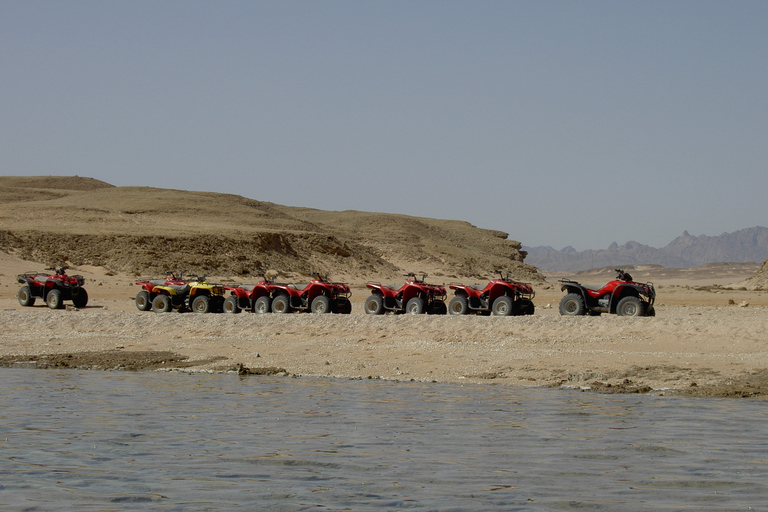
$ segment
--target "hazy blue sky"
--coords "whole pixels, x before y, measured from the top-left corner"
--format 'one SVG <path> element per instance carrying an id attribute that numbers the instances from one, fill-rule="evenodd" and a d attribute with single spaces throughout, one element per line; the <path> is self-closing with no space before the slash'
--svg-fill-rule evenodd
<path id="1" fill-rule="evenodd" d="M 661 247 L 683 232 L 712 235 L 768 223 L 768 1 L 422 1 L 68 1 L 0 0 L 0 175 L 76 175 L 93 177 L 120 186 L 135 185 L 233 193 L 282 204 L 332 210 L 365 210 L 465 220 L 481 227 L 503 230 L 526 245 L 573 246 L 580 250 L 633 240 Z"/>

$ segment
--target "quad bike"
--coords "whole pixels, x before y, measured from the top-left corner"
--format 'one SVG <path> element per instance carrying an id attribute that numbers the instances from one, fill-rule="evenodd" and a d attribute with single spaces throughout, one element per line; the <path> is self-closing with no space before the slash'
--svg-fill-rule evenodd
<path id="1" fill-rule="evenodd" d="M 219 284 L 207 283 L 205 275 L 198 277 L 192 276 L 186 281 L 167 284 L 160 284 L 153 287 L 152 292 L 155 296 L 152 302 L 152 310 L 157 313 L 170 312 L 173 308 L 182 311 L 190 310 L 196 313 L 221 312 L 225 298 L 223 285 Z"/>
<path id="2" fill-rule="evenodd" d="M 140 311 L 149 311 L 152 307 L 152 303 L 157 294 L 154 290 L 156 286 L 173 285 L 182 285 L 190 280 L 183 277 L 184 271 L 179 272 L 178 275 L 174 272 L 168 270 L 164 279 L 145 279 L 134 282 L 143 288 L 137 294 L 135 298 L 135 304 Z"/>
<path id="3" fill-rule="evenodd" d="M 330 282 L 327 277 L 317 273 L 313 273 L 314 279 L 310 280 L 308 284 L 301 286 L 290 284 L 271 283 L 270 286 L 273 291 L 271 309 L 272 313 L 288 313 L 294 310 L 301 311 L 310 311 L 314 313 L 329 313 L 350 314 L 352 309 L 350 300 L 351 292 L 348 285 L 341 283 Z"/>
<path id="4" fill-rule="evenodd" d="M 76 308 L 82 308 L 86 306 L 88 301 L 88 294 L 83 287 L 84 279 L 82 275 L 74 275 L 70 276 L 66 274 L 66 266 L 57 268 L 46 268 L 53 274 L 30 272 L 18 275 L 17 281 L 23 285 L 18 292 L 17 297 L 21 306 L 33 306 L 37 298 L 43 299 L 50 309 L 62 309 L 64 300 L 71 300 Z"/>
<path id="5" fill-rule="evenodd" d="M 476 285 L 450 284 L 449 288 L 455 291 L 455 295 L 448 305 L 448 312 L 453 315 L 462 315 L 473 313 L 487 315 L 491 313 L 495 316 L 528 315 L 534 314 L 535 308 L 532 300 L 535 294 L 531 286 L 528 284 L 512 281 L 508 272 L 505 278 L 497 269 L 498 279 L 491 279 L 486 286 Z"/>
<path id="6" fill-rule="evenodd" d="M 371 290 L 371 294 L 364 304 L 366 314 L 380 315 L 390 311 L 399 314 L 405 313 L 412 314 L 446 314 L 447 308 L 445 303 L 446 291 L 443 286 L 424 283 L 427 275 L 423 274 L 419 280 L 414 273 L 405 274 L 406 282 L 399 288 L 394 285 L 386 285 L 375 282 L 369 282 L 365 284 Z"/>
<path id="7" fill-rule="evenodd" d="M 655 298 L 655 290 L 652 283 L 640 283 L 634 282 L 630 274 L 620 269 L 616 269 L 617 278 L 601 287 L 586 285 L 567 279 L 560 280 L 561 290 L 567 292 L 560 302 L 559 309 L 561 315 L 575 316 L 588 314 L 593 315 L 598 315 L 602 313 L 614 313 L 620 316 L 655 316 L 654 302 Z"/>
<path id="8" fill-rule="evenodd" d="M 262 279 L 253 285 L 224 286 L 224 289 L 231 292 L 230 296 L 226 298 L 223 304 L 223 310 L 227 313 L 238 313 L 242 310 L 252 311 L 259 314 L 270 313 L 274 288 L 273 289 L 274 281 L 262 276 Z"/>

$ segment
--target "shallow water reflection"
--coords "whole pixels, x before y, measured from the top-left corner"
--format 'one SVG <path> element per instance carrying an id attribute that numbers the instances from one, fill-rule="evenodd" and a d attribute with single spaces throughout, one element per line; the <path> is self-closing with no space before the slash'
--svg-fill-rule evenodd
<path id="1" fill-rule="evenodd" d="M 768 489 L 768 439 L 765 402 L 757 401 L 583 394 L 575 391 L 405 383 L 150 373 L 6 370 L 0 371 L 4 391 L 0 399 L 0 506 L 5 510 L 120 510 L 143 509 L 178 510 L 369 510 L 373 509 L 464 510 L 764 510 Z"/>

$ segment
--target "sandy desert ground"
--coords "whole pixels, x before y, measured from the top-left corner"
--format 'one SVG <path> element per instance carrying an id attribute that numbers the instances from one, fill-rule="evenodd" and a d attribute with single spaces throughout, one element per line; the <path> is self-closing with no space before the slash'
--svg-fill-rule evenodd
<path id="1" fill-rule="evenodd" d="M 30 309 L 18 306 L 16 274 L 44 266 L 0 253 L 0 362 L 3 366 L 150 369 L 182 368 L 186 371 L 233 371 L 304 376 L 428 381 L 488 385 L 571 387 L 607 392 L 683 393 L 700 396 L 763 396 L 768 394 L 768 292 L 740 290 L 737 284 L 756 273 L 758 264 L 721 264 L 692 269 L 635 268 L 631 271 L 637 281 L 653 281 L 658 291 L 656 318 L 630 318 L 614 316 L 563 318 L 556 309 L 562 294 L 556 281 L 563 275 L 548 275 L 545 284 L 536 285 L 536 315 L 523 317 L 437 316 L 368 316 L 363 313 L 362 302 L 368 294 L 362 281 L 353 283 L 353 312 L 350 316 L 299 314 L 284 315 L 167 313 L 138 312 L 132 300 L 138 290 L 132 275 L 108 275 L 99 267 L 82 267 L 68 271 L 84 275 L 91 302 L 81 310 L 50 310 L 40 302 Z M 582 282 L 598 284 L 612 278 L 609 270 L 569 275 Z"/>

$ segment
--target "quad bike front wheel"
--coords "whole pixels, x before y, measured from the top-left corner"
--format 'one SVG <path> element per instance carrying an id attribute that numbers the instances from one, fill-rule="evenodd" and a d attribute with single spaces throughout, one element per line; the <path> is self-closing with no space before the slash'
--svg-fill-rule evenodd
<path id="1" fill-rule="evenodd" d="M 443 315 L 447 314 L 447 306 L 444 301 L 435 300 L 437 301 L 433 301 L 428 309 L 428 314 L 433 315 Z"/>
<path id="2" fill-rule="evenodd" d="M 330 303 L 330 299 L 325 295 L 321 295 L 316 297 L 312 301 L 311 306 L 311 312 L 314 313 L 321 314 L 330 313 L 331 309 Z"/>
<path id="3" fill-rule="evenodd" d="M 206 313 L 210 312 L 211 307 L 209 297 L 204 295 L 202 295 L 195 298 L 192 303 L 191 308 L 194 313 Z"/>
<path id="4" fill-rule="evenodd" d="M 511 298 L 507 296 L 500 296 L 495 299 L 492 305 L 492 314 L 495 316 L 511 316 L 513 312 L 513 302 Z"/>
<path id="5" fill-rule="evenodd" d="M 352 306 L 351 302 L 347 299 L 339 299 L 334 309 L 332 309 L 333 312 L 339 314 L 351 314 Z"/>
<path id="6" fill-rule="evenodd" d="M 79 287 L 76 294 L 73 293 L 72 299 L 73 305 L 77 308 L 83 308 L 87 305 L 88 301 L 88 295 L 85 289 Z"/>
<path id="7" fill-rule="evenodd" d="M 32 295 L 31 290 L 29 286 L 25 285 L 19 289 L 17 296 L 19 302 L 21 306 L 26 307 L 34 306 L 36 298 Z"/>
<path id="8" fill-rule="evenodd" d="M 586 309 L 583 298 L 581 295 L 573 293 L 569 293 L 562 298 L 559 305 L 559 311 L 561 315 L 568 316 L 578 316 L 586 314 Z"/>
<path id="9" fill-rule="evenodd" d="M 271 312 L 271 302 L 269 296 L 261 296 L 256 300 L 253 308 L 255 313 L 259 314 L 263 314 Z"/>
<path id="10" fill-rule="evenodd" d="M 424 301 L 419 297 L 413 297 L 407 302 L 405 310 L 407 314 L 416 315 L 424 313 Z"/>
<path id="11" fill-rule="evenodd" d="M 289 313 L 291 309 L 290 302 L 288 296 L 284 295 L 279 295 L 275 297 L 272 303 L 272 312 L 280 314 Z"/>
<path id="12" fill-rule="evenodd" d="M 633 296 L 629 296 L 621 299 L 617 305 L 616 310 L 616 314 L 619 316 L 645 316 L 646 312 L 646 304 L 637 297 Z"/>
<path id="13" fill-rule="evenodd" d="M 469 313 L 469 309 L 468 305 L 467 298 L 463 296 L 456 296 L 449 302 L 448 309 L 448 313 L 451 315 L 465 315 Z"/>
<path id="14" fill-rule="evenodd" d="M 519 302 L 518 308 L 517 310 L 519 315 L 533 315 L 535 312 L 535 305 L 531 300 L 527 299 L 521 299 Z"/>
<path id="15" fill-rule="evenodd" d="M 383 304 L 383 298 L 379 295 L 373 294 L 364 302 L 364 307 L 366 314 L 377 315 L 381 315 L 385 313 L 385 310 Z"/>
<path id="16" fill-rule="evenodd" d="M 61 291 L 57 289 L 52 289 L 54 290 L 49 291 L 46 297 L 46 303 L 50 309 L 61 309 L 63 306 L 62 296 Z"/>

